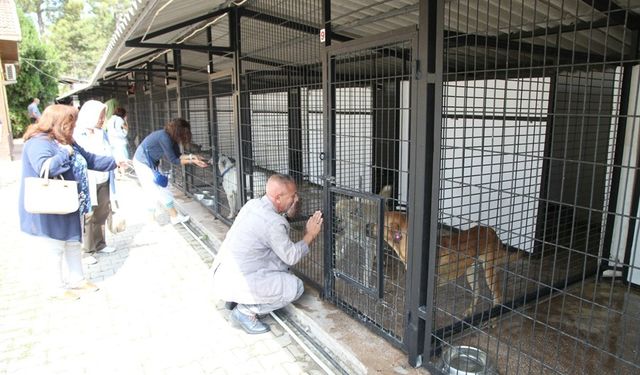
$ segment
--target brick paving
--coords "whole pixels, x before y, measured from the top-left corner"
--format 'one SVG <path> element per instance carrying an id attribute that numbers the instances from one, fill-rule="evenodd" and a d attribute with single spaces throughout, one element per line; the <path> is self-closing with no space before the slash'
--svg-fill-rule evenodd
<path id="1" fill-rule="evenodd" d="M 0 162 L 0 205 L 3 213 L 0 217 L 0 334 L 0 374 L 306 374 L 322 374 L 321 368 L 310 359 L 288 334 L 268 317 L 273 332 L 251 337 L 228 323 L 228 313 L 212 294 L 206 253 L 184 228 L 168 225 L 166 215 L 153 223 L 146 218 L 141 203 L 141 193 L 135 181 L 127 180 L 120 183 L 121 205 L 127 216 L 127 230 L 117 235 L 108 235 L 108 243 L 119 249 L 111 254 L 98 254 L 99 263 L 85 268 L 86 275 L 100 287 L 100 291 L 83 295 L 78 301 L 51 301 L 42 293 L 38 249 L 30 248 L 29 243 L 19 229 L 17 211 L 17 196 L 20 174 L 20 161 Z"/>

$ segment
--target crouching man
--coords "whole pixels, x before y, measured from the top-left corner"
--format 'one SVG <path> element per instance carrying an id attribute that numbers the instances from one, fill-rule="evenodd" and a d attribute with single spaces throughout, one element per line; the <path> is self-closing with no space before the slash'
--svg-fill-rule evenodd
<path id="1" fill-rule="evenodd" d="M 291 176 L 277 174 L 270 177 L 267 183 L 265 197 L 250 200 L 242 207 L 228 233 L 212 266 L 214 287 L 217 296 L 227 302 L 227 306 L 233 309 L 231 316 L 232 322 L 251 334 L 267 333 L 271 328 L 259 320 L 258 316 L 267 314 L 298 299 L 303 294 L 303 282 L 289 271 L 289 267 L 295 264 L 309 252 L 309 246 L 320 232 L 323 219 L 320 211 L 316 211 L 306 224 L 306 233 L 301 241 L 294 243 L 289 237 L 289 224 L 283 214 L 293 217 L 298 205 L 297 185 Z"/>

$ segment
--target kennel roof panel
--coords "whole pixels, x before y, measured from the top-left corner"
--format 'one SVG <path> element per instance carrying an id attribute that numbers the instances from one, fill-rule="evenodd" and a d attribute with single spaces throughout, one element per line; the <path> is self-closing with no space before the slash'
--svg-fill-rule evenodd
<path id="1" fill-rule="evenodd" d="M 172 27 L 184 21 L 193 19 L 215 11 L 228 8 L 234 2 L 227 0 L 213 0 L 205 2 L 194 0 L 167 1 L 153 0 L 132 0 L 130 8 L 121 24 L 117 26 L 113 36 L 98 63 L 91 79 L 91 84 L 95 84 L 96 80 L 107 78 L 115 73 L 111 72 L 106 68 L 131 68 L 149 60 L 162 53 L 161 48 L 133 47 L 127 45 L 127 41 L 139 38 L 144 42 L 164 44 L 183 42 L 191 44 L 202 43 L 205 34 L 202 32 L 182 41 L 186 37 L 212 20 L 196 23 L 164 32 L 158 36 L 153 36 L 154 32 Z M 224 24 L 226 16 L 217 21 L 222 23 L 220 30 L 228 30 Z M 220 35 L 220 46 L 224 43 L 224 36 Z"/>
<path id="2" fill-rule="evenodd" d="M 506 2 L 498 0 L 471 1 L 467 0 L 444 0 L 445 48 L 449 48 L 447 65 L 459 69 L 473 70 L 489 68 L 541 66 L 560 62 L 570 64 L 617 61 L 634 55 L 637 48 L 632 38 L 640 23 L 640 0 L 630 0 L 623 2 L 589 2 L 581 0 L 517 0 Z M 140 66 L 160 53 L 161 49 L 131 46 L 134 40 L 170 45 L 174 43 L 206 44 L 205 27 L 212 26 L 214 46 L 225 47 L 229 45 L 228 17 L 222 14 L 237 5 L 243 11 L 242 46 L 243 57 L 252 56 L 254 61 L 244 61 L 258 68 L 283 64 L 310 64 L 309 53 L 298 53 L 311 46 L 320 46 L 319 36 L 313 34 L 322 27 L 322 9 L 318 0 L 280 0 L 276 1 L 256 0 L 214 0 L 206 2 L 195 0 L 132 0 L 132 5 L 123 22 L 118 26 L 91 79 L 91 85 L 95 85 L 98 79 L 118 78 L 124 74 L 106 69 L 116 67 L 126 70 Z M 418 23 L 419 0 L 333 0 L 331 19 L 333 30 L 341 38 L 334 38 L 334 45 L 350 39 L 382 34 Z M 194 55 L 182 63 L 196 69 L 203 63 Z M 487 66 L 470 66 L 483 61 Z M 231 54 L 217 57 L 230 59 Z"/>

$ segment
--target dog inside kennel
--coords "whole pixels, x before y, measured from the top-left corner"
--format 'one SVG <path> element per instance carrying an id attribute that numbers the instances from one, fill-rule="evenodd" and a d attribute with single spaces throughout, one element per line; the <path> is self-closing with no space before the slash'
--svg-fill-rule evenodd
<path id="1" fill-rule="evenodd" d="M 637 17 L 630 4 L 610 1 L 604 3 L 536 1 L 532 3 L 455 2 L 445 4 L 440 161 L 440 185 L 438 193 L 438 231 L 434 286 L 431 360 L 435 367 L 447 370 L 482 368 L 500 373 L 636 373 L 639 368 L 638 316 L 640 299 L 635 256 L 637 201 L 635 173 L 637 166 L 637 95 L 640 84 L 631 21 Z"/>

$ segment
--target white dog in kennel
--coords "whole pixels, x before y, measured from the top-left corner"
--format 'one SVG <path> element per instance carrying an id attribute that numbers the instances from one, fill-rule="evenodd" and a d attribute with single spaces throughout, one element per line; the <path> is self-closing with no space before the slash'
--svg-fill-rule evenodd
<path id="1" fill-rule="evenodd" d="M 237 169 L 234 161 L 224 154 L 219 157 L 218 164 L 219 173 L 222 180 L 222 186 L 225 192 L 230 209 L 227 218 L 231 219 L 235 217 L 237 213 L 239 205 L 238 202 L 239 197 L 237 183 Z M 253 179 L 254 197 L 257 198 L 265 194 L 266 190 L 266 185 L 268 177 L 267 174 L 261 171 L 253 171 Z M 245 182 L 246 186 L 249 186 L 250 180 L 247 174 Z"/>

